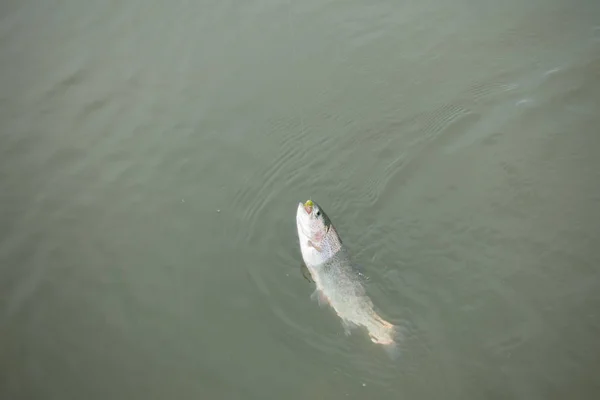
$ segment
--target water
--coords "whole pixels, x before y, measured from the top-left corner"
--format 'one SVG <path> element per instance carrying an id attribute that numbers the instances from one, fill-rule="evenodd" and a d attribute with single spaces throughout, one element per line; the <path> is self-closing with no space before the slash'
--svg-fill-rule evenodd
<path id="1" fill-rule="evenodd" d="M 598 399 L 600 392 L 600 249 L 600 115 L 600 3 L 593 1 L 316 1 L 124 1 L 4 1 L 0 9 L 0 399 Z M 367 289 L 382 316 L 405 328 L 401 358 L 392 360 L 360 331 L 347 338 L 333 312 L 309 300 L 313 287 L 302 278 L 295 226 L 296 203 L 311 197 L 323 206 L 369 279 Z"/>

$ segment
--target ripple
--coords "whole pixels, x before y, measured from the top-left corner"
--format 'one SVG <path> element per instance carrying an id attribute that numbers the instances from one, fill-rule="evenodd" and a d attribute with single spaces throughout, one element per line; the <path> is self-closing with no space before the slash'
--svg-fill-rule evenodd
<path id="1" fill-rule="evenodd" d="M 247 269 L 248 273 L 255 285 L 264 296 L 270 297 L 271 295 L 269 288 L 261 274 L 257 269 L 256 269 L 251 268 Z"/>
<path id="2" fill-rule="evenodd" d="M 442 132 L 455 121 L 464 116 L 470 113 L 470 110 L 461 104 L 456 104 L 450 103 L 442 106 L 431 112 L 427 112 L 422 114 L 418 117 L 418 121 L 421 128 L 420 130 L 424 137 L 429 137 L 434 136 Z"/>
<path id="3" fill-rule="evenodd" d="M 284 138 L 283 142 L 279 146 L 279 151 L 275 158 L 263 169 L 248 178 L 248 182 L 260 182 L 260 186 L 246 186 L 240 189 L 236 194 L 233 202 L 235 206 L 242 210 L 242 218 L 244 222 L 248 222 L 252 220 L 254 215 L 258 213 L 265 204 L 265 196 L 268 196 L 266 189 L 270 187 L 286 163 L 292 162 L 296 159 L 302 157 L 302 151 L 295 151 L 302 146 L 295 146 L 300 139 L 292 134 Z"/>
<path id="4" fill-rule="evenodd" d="M 487 81 L 479 83 L 473 85 L 467 90 L 466 94 L 474 101 L 478 101 L 492 97 L 510 91 L 517 89 L 519 85 L 515 83 L 504 82 L 500 82 L 493 80 L 495 81 Z"/>
<path id="5" fill-rule="evenodd" d="M 524 98 L 526 99 L 521 99 L 516 102 L 515 105 L 517 107 L 525 107 L 533 105 L 533 99 L 529 98 Z"/>
<path id="6" fill-rule="evenodd" d="M 370 205 L 380 207 L 392 197 L 404 183 L 426 163 L 428 158 L 442 148 L 449 149 L 461 148 L 460 144 L 469 144 L 473 142 L 474 131 L 482 121 L 484 108 L 503 101 L 509 92 L 514 92 L 511 96 L 516 95 L 519 84 L 511 81 L 512 74 L 502 73 L 482 81 L 474 83 L 455 96 L 455 100 L 444 103 L 430 111 L 422 112 L 396 124 L 395 130 L 401 130 L 405 133 L 401 139 L 392 138 L 381 150 L 382 154 L 386 153 L 385 165 L 381 174 L 375 179 L 371 179 L 367 186 Z M 388 149 L 398 148 L 400 139 L 404 150 L 395 154 Z"/>
<path id="7" fill-rule="evenodd" d="M 298 119 L 289 119 L 287 124 L 280 120 L 276 121 L 271 131 L 275 129 L 285 131 L 276 147 L 275 156 L 271 160 L 265 163 L 265 167 L 257 169 L 247 181 L 258 183 L 258 185 L 245 185 L 235 194 L 233 202 L 235 207 L 241 210 L 241 222 L 246 228 L 237 239 L 248 241 L 256 240 L 256 231 L 263 225 L 256 222 L 264 216 L 267 209 L 272 206 L 274 200 L 280 198 L 289 190 L 291 183 L 301 176 L 305 178 L 317 175 L 313 171 L 324 171 L 318 164 L 326 164 L 322 152 L 312 152 L 312 148 L 325 148 L 334 137 L 323 135 L 307 134 L 309 127 Z M 263 159 L 270 155 L 264 154 Z"/>
<path id="8" fill-rule="evenodd" d="M 375 193 L 371 205 L 381 207 L 383 202 L 387 202 L 410 176 L 418 170 L 420 165 L 426 161 L 428 149 L 433 142 L 443 135 L 461 133 L 478 120 L 478 116 L 472 113 L 470 109 L 460 104 L 449 103 L 438 108 L 433 111 L 421 114 L 413 118 L 410 124 L 413 130 L 413 139 L 410 144 L 410 155 L 399 153 L 388 162 L 378 180 L 374 181 L 371 189 Z M 466 117 L 472 118 L 463 120 L 467 123 L 454 126 L 457 122 L 461 121 Z"/>
<path id="9" fill-rule="evenodd" d="M 549 77 L 548 76 L 559 72 L 560 70 L 560 68 L 553 68 L 549 70 L 545 72 L 544 72 L 543 76 L 545 77 Z"/>

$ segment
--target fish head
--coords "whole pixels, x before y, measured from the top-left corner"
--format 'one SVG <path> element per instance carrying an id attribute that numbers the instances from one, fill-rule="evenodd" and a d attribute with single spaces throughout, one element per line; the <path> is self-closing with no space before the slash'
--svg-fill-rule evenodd
<path id="1" fill-rule="evenodd" d="M 309 200 L 304 203 L 299 203 L 298 206 L 296 220 L 297 221 L 298 233 L 301 244 L 310 243 L 310 245 L 318 249 L 323 247 L 323 245 L 328 245 L 334 242 L 341 246 L 341 241 L 332 225 L 331 221 L 323 209 L 315 201 Z"/>

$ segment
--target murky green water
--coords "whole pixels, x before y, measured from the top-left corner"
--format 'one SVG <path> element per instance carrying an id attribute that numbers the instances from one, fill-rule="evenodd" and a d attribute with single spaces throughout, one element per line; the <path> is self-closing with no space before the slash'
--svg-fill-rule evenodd
<path id="1" fill-rule="evenodd" d="M 321 0 L 173 1 L 19 1 L 2 2 L 0 15 L 0 399 L 597 399 L 600 394 L 600 113 L 600 4 L 596 1 L 325 1 Z M 314 287 L 302 278 L 295 224 L 296 203 L 311 197 L 323 206 L 369 279 L 367 290 L 382 315 L 405 329 L 401 358 L 394 360 L 359 332 L 347 337 L 334 313 L 309 299 Z"/>

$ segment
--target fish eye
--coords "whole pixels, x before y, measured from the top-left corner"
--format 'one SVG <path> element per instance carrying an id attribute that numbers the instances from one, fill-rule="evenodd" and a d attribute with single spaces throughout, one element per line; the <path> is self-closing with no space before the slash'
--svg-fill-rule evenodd
<path id="1" fill-rule="evenodd" d="M 320 210 L 319 212 L 318 210 L 316 213 L 317 216 L 320 216 L 321 214 Z"/>

